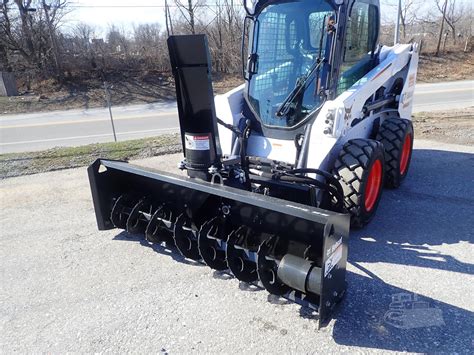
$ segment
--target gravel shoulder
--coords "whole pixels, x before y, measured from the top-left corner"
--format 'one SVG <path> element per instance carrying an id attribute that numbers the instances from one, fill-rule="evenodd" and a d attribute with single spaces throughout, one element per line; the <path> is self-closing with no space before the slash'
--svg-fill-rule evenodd
<path id="1" fill-rule="evenodd" d="M 474 280 L 473 245 L 474 147 L 417 140 L 410 174 L 400 190 L 385 190 L 377 216 L 368 228 L 352 233 L 349 245 L 348 293 L 334 319 L 324 328 L 317 330 L 317 323 L 307 309 L 270 296 L 264 291 L 251 289 L 237 280 L 212 271 L 208 268 L 183 259 L 176 254 L 116 230 L 97 232 L 85 167 L 0 180 L 0 353 L 23 352 L 96 352 L 185 353 L 224 352 L 228 353 L 285 352 L 301 353 L 370 352 L 445 352 L 472 353 L 474 337 L 472 286 Z M 429 306 L 424 313 L 411 312 L 420 322 L 405 330 L 386 320 L 393 298 L 401 294 L 417 294 L 418 300 Z M 174 171 L 180 155 L 176 154 L 138 161 L 138 163 Z"/>
<path id="2" fill-rule="evenodd" d="M 447 111 L 442 111 L 422 112 L 414 114 L 413 119 L 416 138 L 426 139 L 448 143 L 462 144 L 474 146 L 474 106 L 466 108 Z"/>

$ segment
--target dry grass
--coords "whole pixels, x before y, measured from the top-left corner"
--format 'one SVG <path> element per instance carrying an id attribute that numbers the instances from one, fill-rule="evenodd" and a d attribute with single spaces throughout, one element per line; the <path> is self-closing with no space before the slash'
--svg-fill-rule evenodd
<path id="1" fill-rule="evenodd" d="M 434 54 L 422 54 L 420 57 L 418 72 L 417 77 L 418 82 L 437 82 L 459 80 L 470 80 L 474 79 L 474 53 L 454 52 L 449 52 L 438 57 L 435 57 Z"/>
<path id="2" fill-rule="evenodd" d="M 61 86 L 50 80 L 38 82 L 32 85 L 31 92 L 15 97 L 0 97 L 0 115 L 8 114 L 70 109 L 86 109 L 98 107 L 107 107 L 103 82 L 88 73 L 76 73 L 74 77 L 67 78 L 65 84 Z M 173 78 L 167 73 L 146 71 L 148 72 L 127 72 L 109 73 L 108 78 L 112 105 L 142 104 L 175 100 L 175 91 Z M 243 79 L 237 75 L 215 75 L 213 85 L 215 93 L 223 93 L 243 83 Z M 20 79 L 20 91 L 23 87 Z"/>
<path id="3" fill-rule="evenodd" d="M 37 152 L 15 153 L 4 154 L 0 155 L 0 179 L 11 177 L 64 169 L 85 166 L 89 165 L 95 160 L 99 158 L 119 160 L 140 159 L 167 154 L 176 153 L 181 151 L 181 142 L 178 134 L 171 134 L 167 135 L 161 135 L 153 138 L 149 138 L 110 143 L 93 144 L 76 147 L 60 147 Z"/>

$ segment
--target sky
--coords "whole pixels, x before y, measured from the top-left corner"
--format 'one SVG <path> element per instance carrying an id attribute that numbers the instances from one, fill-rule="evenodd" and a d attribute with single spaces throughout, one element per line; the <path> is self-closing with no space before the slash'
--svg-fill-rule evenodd
<path id="1" fill-rule="evenodd" d="M 99 32 L 105 30 L 112 24 L 126 28 L 131 29 L 133 24 L 150 23 L 160 23 L 164 25 L 165 21 L 164 12 L 164 0 L 95 0 L 72 0 L 69 6 L 72 11 L 67 17 L 67 21 L 73 24 L 79 22 L 84 22 L 98 28 Z"/>
<path id="2" fill-rule="evenodd" d="M 65 27 L 71 27 L 79 21 L 87 23 L 97 28 L 99 36 L 104 34 L 107 28 L 112 24 L 122 27 L 126 30 L 131 30 L 134 24 L 151 23 L 160 23 L 164 29 L 165 24 L 164 11 L 164 4 L 165 0 L 84 0 L 70 0 L 70 6 L 71 12 L 67 17 L 69 24 Z M 381 6 L 382 20 L 390 20 L 395 19 L 396 9 L 395 5 L 399 0 L 381 0 Z M 457 0 L 467 4 L 474 0 Z M 429 4 L 434 0 L 425 0 L 425 4 Z M 207 4 L 212 4 L 212 0 L 207 0 Z M 170 5 L 174 3 L 173 0 L 169 0 Z M 177 10 L 172 8 L 172 13 Z"/>

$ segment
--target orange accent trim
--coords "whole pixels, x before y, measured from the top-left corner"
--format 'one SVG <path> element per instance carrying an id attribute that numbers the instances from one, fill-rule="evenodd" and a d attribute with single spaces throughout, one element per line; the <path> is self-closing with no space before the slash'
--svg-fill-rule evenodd
<path id="1" fill-rule="evenodd" d="M 373 81 L 383 74 L 390 66 L 391 68 L 392 63 L 389 63 L 387 66 L 374 76 L 375 77 L 370 80 Z"/>

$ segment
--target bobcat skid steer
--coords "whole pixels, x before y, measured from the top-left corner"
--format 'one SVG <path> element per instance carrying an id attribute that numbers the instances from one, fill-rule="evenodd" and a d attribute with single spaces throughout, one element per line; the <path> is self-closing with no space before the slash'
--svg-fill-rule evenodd
<path id="1" fill-rule="evenodd" d="M 417 44 L 382 46 L 378 44 L 380 16 L 378 0 L 259 0 L 251 4 L 244 3 L 246 14 L 242 47 L 244 84 L 223 95 L 213 97 L 210 58 L 206 37 L 202 35 L 171 36 L 167 41 L 175 83 L 184 158 L 178 165 L 188 176 L 179 176 L 118 161 L 99 159 L 90 166 L 88 171 L 99 230 L 117 228 L 144 235 L 149 242 L 176 249 L 185 257 L 203 262 L 214 270 L 226 270 L 242 281 L 259 285 L 272 293 L 311 307 L 319 312 L 319 322 L 326 320 L 346 291 L 347 243 L 350 227 L 360 228 L 369 222 L 376 212 L 383 186 L 397 188 L 408 174 L 413 142 L 413 128 L 410 120 L 418 59 Z"/>

